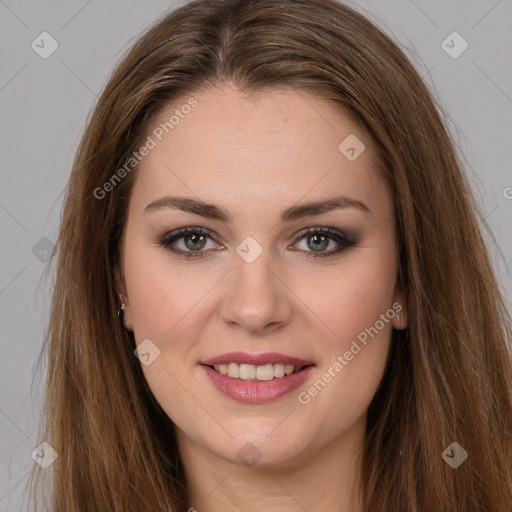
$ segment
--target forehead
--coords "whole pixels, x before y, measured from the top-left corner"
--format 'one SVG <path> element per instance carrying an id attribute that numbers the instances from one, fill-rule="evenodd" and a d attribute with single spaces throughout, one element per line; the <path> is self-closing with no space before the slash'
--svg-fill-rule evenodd
<path id="1" fill-rule="evenodd" d="M 133 195 L 147 202 L 164 193 L 193 195 L 224 204 L 227 197 L 245 199 L 246 204 L 276 201 L 290 203 L 296 202 L 302 197 L 311 201 L 336 192 L 362 196 L 369 200 L 371 195 L 382 194 L 385 185 L 376 172 L 376 162 L 371 141 L 363 130 L 339 108 L 311 93 L 290 89 L 271 89 L 252 95 L 243 94 L 229 85 L 183 97 L 162 109 L 156 121 L 149 126 L 146 134 L 151 140 L 152 148 L 142 160 L 137 171 Z"/>

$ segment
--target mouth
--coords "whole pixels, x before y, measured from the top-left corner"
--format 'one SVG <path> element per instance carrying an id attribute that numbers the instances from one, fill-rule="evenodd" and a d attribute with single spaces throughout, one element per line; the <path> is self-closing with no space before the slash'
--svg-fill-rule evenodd
<path id="1" fill-rule="evenodd" d="M 231 354 L 227 356 L 223 356 L 200 364 L 204 369 L 209 380 L 218 391 L 229 398 L 239 402 L 253 404 L 261 404 L 273 402 L 288 395 L 301 386 L 314 375 L 316 365 L 296 358 L 287 358 L 283 359 L 274 354 L 274 362 L 266 362 L 268 358 L 260 356 L 243 357 L 246 362 L 237 361 Z M 251 358 L 256 365 L 246 361 Z M 291 359 L 296 364 L 291 364 Z"/>
<path id="2" fill-rule="evenodd" d="M 285 379 L 290 376 L 300 373 L 310 366 L 315 366 L 314 362 L 289 355 L 272 352 L 257 354 L 251 353 L 244 351 L 230 352 L 201 362 L 202 365 L 207 367 L 219 374 L 234 379 L 249 381 L 271 381 L 277 379 Z"/>
<path id="3" fill-rule="evenodd" d="M 290 364 L 280 363 L 269 363 L 261 365 L 257 365 L 241 363 L 232 362 L 225 364 L 205 365 L 220 374 L 234 379 L 250 381 L 271 381 L 275 379 L 281 379 L 291 375 L 299 373 L 308 367 L 314 365 L 306 365 L 298 366 Z"/>

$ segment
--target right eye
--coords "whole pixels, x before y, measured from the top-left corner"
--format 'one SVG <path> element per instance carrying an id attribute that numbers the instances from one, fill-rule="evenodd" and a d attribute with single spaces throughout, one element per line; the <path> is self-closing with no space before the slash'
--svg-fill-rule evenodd
<path id="1" fill-rule="evenodd" d="M 188 227 L 167 233 L 159 239 L 159 244 L 171 252 L 181 257 L 188 258 L 197 258 L 206 256 L 204 248 L 205 249 L 208 239 L 213 240 L 210 232 L 204 228 L 196 227 Z M 180 248 L 173 247 L 171 246 L 177 242 L 182 242 L 182 247 Z"/>

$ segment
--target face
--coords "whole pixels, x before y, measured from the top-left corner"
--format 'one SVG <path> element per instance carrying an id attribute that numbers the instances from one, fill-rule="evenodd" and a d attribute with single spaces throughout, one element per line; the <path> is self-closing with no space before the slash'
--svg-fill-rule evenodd
<path id="1" fill-rule="evenodd" d="M 199 446 L 209 454 L 237 464 L 250 463 L 266 467 L 291 464 L 341 440 L 356 428 L 363 431 L 367 408 L 382 378 L 392 330 L 399 327 L 400 294 L 397 288 L 397 256 L 395 224 L 391 192 L 378 173 L 367 135 L 331 104 L 309 93 L 275 89 L 249 98 L 227 85 L 172 104 L 161 115 L 162 124 L 175 116 L 167 132 L 156 124 L 148 132 L 148 154 L 143 158 L 134 181 L 123 237 L 121 263 L 116 281 L 124 299 L 126 327 L 134 331 L 144 375 L 156 399 L 175 424 L 179 443 Z"/>

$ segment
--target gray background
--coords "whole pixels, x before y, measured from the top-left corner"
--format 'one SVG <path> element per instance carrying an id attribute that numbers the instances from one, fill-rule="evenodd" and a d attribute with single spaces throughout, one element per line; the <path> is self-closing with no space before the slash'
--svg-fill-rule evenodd
<path id="1" fill-rule="evenodd" d="M 1 353 L 0 362 L 0 511 L 26 510 L 22 503 L 28 472 L 34 462 L 30 456 L 38 444 L 39 418 L 43 394 L 42 376 L 33 377 L 49 313 L 51 278 L 43 278 L 46 253 L 56 239 L 63 196 L 74 154 L 89 111 L 114 65 L 140 32 L 175 2 L 151 0 L 141 1 L 72 1 L 0 0 L 1 73 L 0 78 L 1 160 L 0 193 L 1 258 L 0 275 Z M 507 268 L 512 254 L 512 235 L 509 228 L 512 206 L 512 182 L 510 167 L 512 160 L 511 120 L 512 108 L 512 0 L 458 0 L 454 1 L 398 0 L 387 1 L 367 0 L 350 4 L 367 14 L 399 42 L 441 102 L 448 117 L 448 127 L 454 135 L 479 203 L 495 235 L 499 248 L 491 247 L 502 287 L 510 305 L 511 275 Z M 455 60 L 446 53 L 440 44 L 455 30 L 469 43 L 468 49 Z M 41 58 L 30 45 L 44 30 L 58 42 L 58 49 L 46 59 Z M 451 46 L 462 48 L 456 39 Z"/>

